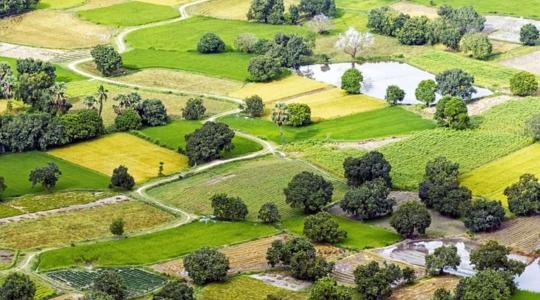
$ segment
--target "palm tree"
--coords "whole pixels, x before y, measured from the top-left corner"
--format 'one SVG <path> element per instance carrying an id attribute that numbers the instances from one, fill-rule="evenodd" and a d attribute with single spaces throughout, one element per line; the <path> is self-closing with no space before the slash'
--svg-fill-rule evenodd
<path id="1" fill-rule="evenodd" d="M 100 85 L 99 89 L 98 87 L 97 95 L 99 103 L 99 111 L 98 109 L 99 116 L 101 116 L 104 102 L 106 102 L 108 98 L 108 90 L 103 87 L 105 86 L 101 85 Z"/>
<path id="2" fill-rule="evenodd" d="M 51 89 L 53 98 L 53 103 L 55 110 L 55 114 L 61 115 L 67 113 L 67 112 L 72 106 L 65 95 L 66 90 L 66 86 L 65 83 L 61 82 L 56 82 Z"/>
<path id="3" fill-rule="evenodd" d="M 289 116 L 288 106 L 284 103 L 277 103 L 274 108 L 272 112 L 272 120 L 277 126 L 278 124 L 280 135 L 282 145 L 283 143 L 284 145 L 285 141 L 283 133 L 282 126 L 288 122 Z"/>

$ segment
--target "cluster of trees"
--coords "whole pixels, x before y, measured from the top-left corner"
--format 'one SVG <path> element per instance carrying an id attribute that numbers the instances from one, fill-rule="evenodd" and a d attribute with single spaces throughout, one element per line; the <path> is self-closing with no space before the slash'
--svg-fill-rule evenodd
<path id="1" fill-rule="evenodd" d="M 248 20 L 260 23 L 277 24 L 298 24 L 301 18 L 310 18 L 319 15 L 325 15 L 333 18 L 336 14 L 336 6 L 334 0 L 301 0 L 299 5 L 290 5 L 286 13 L 283 0 L 252 0 L 247 16 Z"/>
<path id="2" fill-rule="evenodd" d="M 533 24 L 527 24 L 523 26 L 522 26 L 520 30 L 520 42 L 524 45 L 528 46 L 532 46 L 536 45 L 540 37 L 540 33 L 537 27 Z"/>
<path id="3" fill-rule="evenodd" d="M 117 75 L 121 72 L 123 65 L 122 58 L 119 53 L 119 52 L 115 50 L 113 46 L 109 45 L 99 45 L 92 49 L 91 54 L 94 60 L 97 70 L 101 72 L 105 76 L 110 76 Z"/>
<path id="4" fill-rule="evenodd" d="M 35 7 L 39 1 L 40 0 L 18 0 L 16 1 L 2 1 L 1 5 L 0 6 L 0 18 L 1 18 L 22 13 L 26 11 Z"/>
<path id="5" fill-rule="evenodd" d="M 113 105 L 113 109 L 117 115 L 115 119 L 115 129 L 118 131 L 126 131 L 139 129 L 143 126 L 159 126 L 167 124 L 169 120 L 166 109 L 161 100 L 155 99 L 147 99 L 143 100 L 141 96 L 135 92 L 127 94 L 120 94 L 113 98 L 116 104 Z"/>
<path id="6" fill-rule="evenodd" d="M 385 262 L 381 268 L 378 262 L 372 261 L 369 264 L 358 266 L 354 271 L 355 282 L 357 290 L 363 299 L 368 300 L 372 300 L 385 299 L 391 296 L 392 292 L 392 288 L 400 284 L 411 284 L 417 279 L 414 271 L 411 267 L 401 268 L 395 264 L 388 264 Z"/>

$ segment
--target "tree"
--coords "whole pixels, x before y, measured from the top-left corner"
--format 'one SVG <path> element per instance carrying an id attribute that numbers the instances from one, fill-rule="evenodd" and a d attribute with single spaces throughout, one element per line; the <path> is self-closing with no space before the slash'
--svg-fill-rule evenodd
<path id="1" fill-rule="evenodd" d="M 282 130 L 283 125 L 287 124 L 290 116 L 288 107 L 289 106 L 284 103 L 279 102 L 275 105 L 271 116 L 272 120 L 278 127 L 281 140 L 281 144 L 285 144 L 285 139 L 283 133 L 283 128 Z"/>
<path id="2" fill-rule="evenodd" d="M 288 183 L 288 187 L 284 189 L 287 204 L 294 208 L 303 208 L 306 213 L 314 213 L 319 211 L 327 204 L 331 202 L 334 189 L 332 183 L 324 179 L 324 177 L 305 171 L 303 171 L 293 177 L 291 181 Z"/>
<path id="3" fill-rule="evenodd" d="M 134 187 L 135 183 L 133 176 L 131 176 L 128 172 L 128 168 L 122 165 L 120 165 L 120 166 L 114 169 L 111 178 L 110 187 L 113 188 L 118 188 L 126 190 L 130 190 Z"/>
<path id="4" fill-rule="evenodd" d="M 142 100 L 142 97 L 136 92 L 132 92 L 128 94 L 122 94 L 118 95 L 114 98 L 112 99 L 119 105 L 113 105 L 113 108 L 116 114 L 119 114 L 128 109 L 135 110 L 140 104 Z"/>
<path id="5" fill-rule="evenodd" d="M 56 69 L 51 63 L 33 59 L 34 58 L 28 58 L 26 59 L 17 60 L 17 82 L 18 80 L 15 96 L 20 99 L 26 104 L 30 105 L 34 111 L 52 112 L 53 104 L 53 87 L 55 83 L 56 77 L 55 73 Z"/>
<path id="6" fill-rule="evenodd" d="M 352 94 L 359 94 L 361 90 L 361 84 L 363 80 L 363 78 L 362 74 L 358 69 L 354 68 L 351 68 L 344 72 L 344 73 L 341 78 L 341 89 L 345 90 L 347 93 Z"/>
<path id="7" fill-rule="evenodd" d="M 467 129 L 470 125 L 470 119 L 469 119 L 467 106 L 463 100 L 457 97 L 445 96 L 437 103 L 434 118 L 440 126 L 460 130 Z"/>
<path id="8" fill-rule="evenodd" d="M 214 249 L 208 247 L 204 247 L 187 255 L 184 260 L 184 266 L 188 274 L 196 284 L 200 285 L 211 282 L 220 281 L 224 281 L 227 277 L 227 273 L 229 269 L 229 259 L 222 253 Z"/>
<path id="9" fill-rule="evenodd" d="M 288 9 L 288 11 L 285 15 L 285 19 L 287 24 L 293 25 L 297 25 L 300 19 L 300 9 L 298 5 L 292 4 L 291 4 Z"/>
<path id="10" fill-rule="evenodd" d="M 378 262 L 372 261 L 366 265 L 359 265 L 354 271 L 355 282 L 359 293 L 364 300 L 376 300 L 388 298 L 392 293 L 392 285 L 400 281 L 403 277 L 402 270 L 396 264 L 384 264 L 382 268 L 380 266 Z"/>
<path id="11" fill-rule="evenodd" d="M 62 82 L 55 82 L 50 88 L 50 94 L 51 98 L 49 103 L 44 110 L 51 114 L 55 116 L 60 116 L 65 114 L 71 109 L 72 105 L 68 100 L 65 94 L 66 90 L 66 85 Z"/>
<path id="12" fill-rule="evenodd" d="M 473 276 L 469 277 L 465 277 L 461 279 L 456 290 L 456 299 L 468 299 L 472 300 L 495 299 L 510 299 L 513 292 L 513 290 L 509 285 L 508 278 L 504 272 L 499 272 L 492 270 L 479 271 Z"/>
<path id="13" fill-rule="evenodd" d="M 240 221 L 245 220 L 248 213 L 248 209 L 244 202 L 238 197 L 230 197 L 226 194 L 216 194 L 211 197 L 211 205 L 213 209 L 213 213 L 216 218 L 223 220 L 236 221 Z"/>
<path id="14" fill-rule="evenodd" d="M 519 96 L 532 96 L 536 95 L 538 88 L 538 83 L 534 74 L 523 71 L 524 72 L 519 72 L 513 75 L 510 80 L 510 88 L 513 94 Z"/>
<path id="15" fill-rule="evenodd" d="M 64 129 L 63 138 L 63 144 L 68 144 L 73 142 L 91 139 L 102 135 L 105 131 L 103 121 L 96 110 L 92 109 L 84 109 L 74 113 L 66 114 L 60 117 L 59 120 Z"/>
<path id="16" fill-rule="evenodd" d="M 326 15 L 322 14 L 318 14 L 313 17 L 307 24 L 310 29 L 316 33 L 321 34 L 326 33 L 332 29 L 333 29 L 333 25 L 330 19 Z"/>
<path id="17" fill-rule="evenodd" d="M 142 119 L 136 111 L 132 109 L 126 109 L 116 116 L 115 121 L 115 129 L 118 131 L 124 131 L 137 130 L 142 127 Z"/>
<path id="18" fill-rule="evenodd" d="M 220 158 L 223 151 L 229 151 L 233 149 L 232 139 L 234 138 L 235 132 L 229 128 L 227 124 L 212 122 L 206 122 L 202 127 L 197 129 L 192 133 L 185 135 L 186 145 L 186 153 L 189 159 L 190 166 Z"/>
<path id="19" fill-rule="evenodd" d="M 416 201 L 407 201 L 399 206 L 393 214 L 390 220 L 390 224 L 403 238 L 412 238 L 417 233 L 423 235 L 425 234 L 426 230 L 431 224 L 431 217 L 426 207 L 422 204 Z"/>
<path id="20" fill-rule="evenodd" d="M 298 69 L 301 65 L 307 61 L 309 56 L 313 54 L 312 48 L 314 42 L 310 42 L 301 35 L 277 33 L 274 37 L 274 40 L 272 45 L 266 53 L 266 55 L 273 57 L 275 59 L 275 63 L 280 63 L 282 67 Z"/>
<path id="21" fill-rule="evenodd" d="M 429 79 L 427 80 L 422 80 L 419 84 L 415 91 L 415 95 L 417 100 L 423 102 L 428 108 L 436 99 L 436 95 L 437 85 L 435 81 Z"/>
<path id="22" fill-rule="evenodd" d="M 308 300 L 351 300 L 352 297 L 348 290 L 344 288 L 339 286 L 334 278 L 330 277 L 322 277 L 315 282 L 310 291 Z"/>
<path id="23" fill-rule="evenodd" d="M 241 52 L 248 53 L 254 53 L 255 51 L 255 47 L 258 41 L 258 39 L 256 35 L 252 33 L 243 33 L 239 35 L 238 35 L 234 42 L 235 46 L 236 49 Z"/>
<path id="24" fill-rule="evenodd" d="M 53 190 L 59 178 L 62 173 L 58 167 L 55 163 L 49 163 L 45 166 L 40 168 L 36 168 L 31 171 L 29 176 L 29 180 L 32 184 L 32 187 L 35 187 L 36 184 L 40 183 L 45 190 L 49 192 Z"/>
<path id="25" fill-rule="evenodd" d="M 405 91 L 404 91 L 396 85 L 391 85 L 389 86 L 388 86 L 386 91 L 385 100 L 392 106 L 397 104 L 403 100 L 405 96 Z"/>
<path id="26" fill-rule="evenodd" d="M 15 95 L 16 79 L 11 69 L 10 65 L 5 62 L 0 62 L 0 98 L 8 99 L 12 99 Z"/>
<path id="27" fill-rule="evenodd" d="M 159 126 L 167 124 L 169 120 L 166 109 L 161 100 L 155 99 L 148 99 L 143 101 L 140 105 L 137 106 L 137 111 L 141 118 L 142 124 L 148 126 Z"/>
<path id="28" fill-rule="evenodd" d="M 13 15 L 16 15 L 24 12 L 35 7 L 39 1 L 40 0 L 19 0 L 17 1 L 4 1 L 0 7 L 0 18 L 2 18 Z"/>
<path id="29" fill-rule="evenodd" d="M 335 45 L 336 48 L 341 49 L 345 53 L 351 56 L 351 59 L 353 63 L 353 68 L 357 56 L 366 48 L 371 46 L 373 43 L 373 36 L 369 33 L 361 33 L 357 31 L 352 27 L 348 27 L 350 28 L 345 32 L 340 34 L 338 39 Z"/>
<path id="30" fill-rule="evenodd" d="M 540 33 L 537 27 L 533 24 L 529 23 L 521 27 L 520 32 L 520 42 L 524 45 L 529 46 L 535 46 L 540 36 Z"/>
<path id="31" fill-rule="evenodd" d="M 224 51 L 225 49 L 225 44 L 221 38 L 217 35 L 211 32 L 207 32 L 202 36 L 197 45 L 197 49 L 199 53 L 205 54 L 214 53 L 219 53 Z"/>
<path id="32" fill-rule="evenodd" d="M 259 55 L 250 59 L 248 67 L 248 71 L 250 75 L 250 80 L 257 82 L 265 82 L 270 81 L 279 77 L 282 73 L 282 69 L 281 62 L 277 59 L 269 55 Z"/>
<path id="33" fill-rule="evenodd" d="M 463 7 L 455 9 L 447 5 L 444 5 L 439 8 L 438 13 L 443 20 L 454 26 L 458 28 L 461 34 L 462 35 L 469 32 L 479 32 L 483 31 L 486 20 L 485 17 L 481 16 L 472 6 Z"/>
<path id="34" fill-rule="evenodd" d="M 97 70 L 101 72 L 105 76 L 111 76 L 119 72 L 123 65 L 122 58 L 120 54 L 110 45 L 98 45 L 92 49 L 91 54 L 93 58 L 96 65 Z"/>
<path id="35" fill-rule="evenodd" d="M 461 39 L 463 35 L 458 27 L 457 27 L 446 22 L 442 22 L 442 27 L 437 38 L 440 42 L 448 48 L 452 50 L 459 50 L 459 47 Z"/>
<path id="36" fill-rule="evenodd" d="M 100 117 L 101 117 L 104 103 L 107 101 L 108 97 L 108 90 L 103 87 L 105 86 L 101 85 L 100 85 L 97 92 L 97 97 L 99 104 L 98 112 Z"/>
<path id="37" fill-rule="evenodd" d="M 284 7 L 283 0 L 253 0 L 247 15 L 248 20 L 253 21 L 260 23 L 279 24 L 284 23 Z"/>
<path id="38" fill-rule="evenodd" d="M 534 115 L 527 121 L 526 126 L 526 130 L 530 137 L 531 137 L 536 141 L 540 141 L 540 114 L 535 114 L 537 115 Z"/>
<path id="39" fill-rule="evenodd" d="M 285 22 L 284 13 L 285 10 L 283 0 L 272 0 L 273 4 L 271 8 L 270 13 L 267 20 L 269 24 L 282 24 Z"/>
<path id="40" fill-rule="evenodd" d="M 508 258 L 512 248 L 499 244 L 495 241 L 491 240 L 471 251 L 470 257 L 470 261 L 474 266 L 477 271 L 491 270 L 508 272 L 513 275 L 520 275 L 524 270 L 526 265 L 520 261 Z"/>
<path id="41" fill-rule="evenodd" d="M 261 97 L 257 95 L 253 95 L 244 99 L 244 103 L 240 107 L 244 113 L 250 116 L 251 117 L 261 117 L 264 113 L 264 108 L 265 106 L 263 101 Z"/>
<path id="42" fill-rule="evenodd" d="M 289 265 L 293 256 L 300 252 L 305 252 L 311 255 L 315 255 L 316 251 L 314 247 L 306 238 L 300 237 L 295 237 L 285 242 L 281 240 L 276 240 L 272 242 L 271 247 L 267 251 L 267 256 L 266 256 L 268 264 L 273 267 L 281 263 L 285 265 Z"/>
<path id="43" fill-rule="evenodd" d="M 351 189 L 346 193 L 343 199 L 340 203 L 341 208 L 348 213 L 352 214 L 362 219 L 372 219 L 388 215 L 392 213 L 393 207 L 395 200 L 391 198 L 388 198 L 390 190 L 383 178 L 377 178 L 375 179 L 364 183 L 358 187 Z"/>
<path id="44" fill-rule="evenodd" d="M 491 43 L 487 35 L 482 33 L 466 33 L 462 38 L 460 44 L 463 51 L 471 56 L 476 59 L 485 60 L 491 56 L 493 48 Z"/>
<path id="45" fill-rule="evenodd" d="M 301 103 L 292 103 L 288 105 L 288 119 L 286 124 L 293 127 L 298 127 L 307 125 L 311 123 L 311 112 L 310 108 L 307 104 Z"/>
<path id="46" fill-rule="evenodd" d="M 334 0 L 301 0 L 299 6 L 300 11 L 307 17 L 312 17 L 316 15 L 323 14 L 327 16 L 332 17 L 336 16 L 336 5 Z"/>
<path id="47" fill-rule="evenodd" d="M 348 185 L 352 187 L 357 187 L 366 182 L 371 181 L 377 178 L 383 178 L 389 187 L 393 184 L 390 176 L 391 166 L 381 153 L 376 151 L 372 151 L 359 158 L 350 157 L 346 158 L 343 164 L 344 171 L 344 175 L 347 180 Z"/>
<path id="48" fill-rule="evenodd" d="M 426 267 L 426 272 L 433 276 L 442 274 L 445 268 L 450 268 L 456 270 L 461 263 L 461 259 L 458 253 L 457 246 L 442 246 L 435 249 L 433 253 L 426 255 L 425 259 Z"/>
<path id="49" fill-rule="evenodd" d="M 7 185 L 5 183 L 5 178 L 2 176 L 0 176 L 0 203 L 2 199 L 2 194 L 4 193 L 7 188 Z"/>
<path id="50" fill-rule="evenodd" d="M 332 215 L 327 212 L 320 212 L 316 214 L 306 217 L 304 221 L 304 225 L 303 232 L 305 236 L 309 238 L 312 242 L 321 243 L 326 243 L 335 244 L 340 242 L 344 240 L 347 236 L 347 232 L 339 228 L 339 224 L 332 219 Z"/>
<path id="51" fill-rule="evenodd" d="M 206 109 L 203 103 L 203 99 L 201 98 L 191 98 L 187 100 L 186 107 L 182 108 L 182 117 L 187 120 L 199 120 L 203 118 L 205 114 L 206 110 Z"/>
<path id="52" fill-rule="evenodd" d="M 98 275 L 93 284 L 93 289 L 107 294 L 111 296 L 116 300 L 122 300 L 127 299 L 127 289 L 125 283 L 122 278 L 117 272 L 113 271 L 106 271 Z"/>
<path id="53" fill-rule="evenodd" d="M 525 216 L 540 213 L 540 184 L 535 176 L 531 174 L 523 174 L 520 178 L 518 182 L 511 185 L 504 190 L 504 194 L 507 198 L 510 211 L 515 214 Z"/>
<path id="54" fill-rule="evenodd" d="M 34 299 L 36 291 L 36 286 L 31 280 L 29 276 L 22 273 L 10 273 L 5 279 L 3 283 L 0 287 L 0 300 L 30 300 Z"/>
<path id="55" fill-rule="evenodd" d="M 476 90 L 473 86 L 474 81 L 474 77 L 460 69 L 450 69 L 438 74 L 435 79 L 437 83 L 437 90 L 441 95 L 446 96 L 448 95 L 451 96 L 459 97 L 465 101 L 470 101 L 472 97 Z"/>
<path id="56" fill-rule="evenodd" d="M 35 150 L 40 150 L 44 151 L 51 146 L 62 145 L 64 138 L 64 129 L 59 119 L 53 117 L 47 113 L 26 113 L 24 114 L 11 114 L 0 116 L 0 152 L 19 152 Z"/>
<path id="57" fill-rule="evenodd" d="M 270 224 L 279 222 L 281 218 L 277 205 L 271 202 L 269 202 L 262 205 L 258 213 L 258 218 L 264 223 Z"/>
<path id="58" fill-rule="evenodd" d="M 473 232 L 488 231 L 497 230 L 501 226 L 505 216 L 505 211 L 500 201 L 495 201 L 482 198 L 478 198 L 473 200 L 469 206 L 464 211 L 464 223 L 465 227 Z"/>
<path id="59" fill-rule="evenodd" d="M 452 294 L 447 290 L 443 288 L 438 288 L 435 292 L 433 296 L 432 300 L 454 300 L 454 298 Z"/>
<path id="60" fill-rule="evenodd" d="M 368 22 L 367 27 L 374 33 L 390 36 L 396 36 L 405 23 L 410 17 L 387 6 L 382 7 L 370 10 L 368 16 Z"/>
<path id="61" fill-rule="evenodd" d="M 118 218 L 114 220 L 113 221 L 110 226 L 110 232 L 114 235 L 118 236 L 122 236 L 124 233 L 124 221 L 122 218 Z"/>
<path id="62" fill-rule="evenodd" d="M 429 39 L 429 19 L 425 16 L 419 16 L 407 19 L 404 24 L 397 33 L 397 37 L 400 43 L 406 45 L 423 45 L 427 43 Z"/>
<path id="63" fill-rule="evenodd" d="M 153 296 L 152 300 L 194 300 L 194 293 L 193 288 L 189 286 L 185 283 L 177 281 L 178 280 L 174 280 L 168 282 L 162 289 Z"/>

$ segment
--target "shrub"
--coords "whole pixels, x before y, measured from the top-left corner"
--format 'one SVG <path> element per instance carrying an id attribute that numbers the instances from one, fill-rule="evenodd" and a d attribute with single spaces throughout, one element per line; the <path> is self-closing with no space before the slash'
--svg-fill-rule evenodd
<path id="1" fill-rule="evenodd" d="M 520 178 L 518 182 L 511 185 L 504 190 L 504 195 L 508 197 L 509 210 L 516 215 L 531 215 L 540 213 L 540 184 L 535 176 L 531 174 L 523 174 Z"/>
<path id="2" fill-rule="evenodd" d="M 142 102 L 137 108 L 137 112 L 138 112 L 141 118 L 142 123 L 147 126 L 159 126 L 167 124 L 169 120 L 166 109 L 161 100 L 155 99 L 147 99 Z"/>
<path id="3" fill-rule="evenodd" d="M 49 163 L 45 166 L 40 168 L 39 167 L 32 170 L 29 175 L 29 180 L 32 184 L 32 187 L 39 183 L 40 183 L 45 190 L 49 192 L 53 190 L 59 178 L 62 173 L 58 167 L 55 163 Z"/>
<path id="4" fill-rule="evenodd" d="M 510 87 L 511 91 L 514 95 L 521 96 L 529 96 L 536 95 L 538 88 L 538 83 L 534 74 L 523 71 L 524 72 L 519 72 L 513 75 L 510 80 Z"/>
<path id="5" fill-rule="evenodd" d="M 272 80 L 278 78 L 282 73 L 281 61 L 268 55 L 260 55 L 254 57 L 250 59 L 248 67 L 248 71 L 250 75 L 250 80 L 257 82 L 264 82 Z"/>
<path id="6" fill-rule="evenodd" d="M 540 141 L 540 114 L 536 114 L 529 119 L 526 124 L 526 129 L 528 134 L 536 141 Z"/>
<path id="7" fill-rule="evenodd" d="M 236 221 L 240 221 L 245 220 L 248 213 L 247 207 L 243 201 L 238 197 L 229 197 L 225 194 L 216 194 L 211 197 L 211 205 L 213 209 L 213 213 L 216 218 L 223 220 Z"/>
<path id="8" fill-rule="evenodd" d="M 270 224 L 274 223 L 279 222 L 281 218 L 277 205 L 273 203 L 269 202 L 262 205 L 258 213 L 258 218 L 264 223 Z"/>
<path id="9" fill-rule="evenodd" d="M 461 264 L 461 259 L 458 254 L 458 250 L 456 246 L 442 246 L 435 249 L 433 253 L 426 255 L 425 259 L 426 267 L 426 272 L 433 276 L 442 274 L 445 268 L 451 268 L 457 271 L 457 267 Z"/>
<path id="10" fill-rule="evenodd" d="M 340 242 L 344 240 L 347 236 L 347 232 L 339 228 L 339 224 L 332 219 L 332 215 L 327 212 L 320 212 L 316 214 L 306 217 L 304 221 L 304 225 L 303 232 L 305 236 L 309 238 L 312 242 L 321 243 L 326 243 L 335 244 Z"/>
<path id="11" fill-rule="evenodd" d="M 94 281 L 93 288 L 94 290 L 102 292 L 111 296 L 116 300 L 123 300 L 127 298 L 127 289 L 125 283 L 118 273 L 113 271 L 106 271 L 98 276 Z"/>
<path id="12" fill-rule="evenodd" d="M 473 232 L 490 231 L 500 228 L 504 219 L 505 213 L 504 209 L 499 201 L 494 201 L 482 198 L 479 198 L 472 201 L 472 203 L 464 210 L 464 221 L 465 227 Z"/>
<path id="13" fill-rule="evenodd" d="M 427 43 L 429 38 L 429 19 L 423 15 L 418 17 L 413 17 L 405 21 L 403 27 L 398 31 L 397 36 L 400 43 L 406 45 L 423 45 Z"/>
<path id="14" fill-rule="evenodd" d="M 471 100 L 472 96 L 476 91 L 473 85 L 474 81 L 474 77 L 460 69 L 450 69 L 438 74 L 435 79 L 437 83 L 437 89 L 440 94 L 444 96 L 448 95 L 458 97 L 466 101 Z"/>
<path id="15" fill-rule="evenodd" d="M 230 129 L 228 125 L 222 123 L 206 122 L 202 127 L 197 129 L 192 133 L 185 135 L 186 145 L 186 154 L 188 157 L 190 166 L 220 158 L 222 151 L 229 151 L 233 149 L 232 139 L 234 138 L 235 132 Z"/>
<path id="16" fill-rule="evenodd" d="M 399 86 L 395 85 L 391 85 L 389 86 L 388 86 L 386 91 L 385 100 L 391 105 L 395 105 L 399 102 L 403 101 L 404 97 L 405 97 L 405 93 Z"/>
<path id="17" fill-rule="evenodd" d="M 308 300 L 351 300 L 352 296 L 348 290 L 338 285 L 335 279 L 331 277 L 322 277 L 315 282 L 310 291 Z"/>
<path id="18" fill-rule="evenodd" d="M 371 181 L 377 178 L 383 178 L 389 187 L 393 184 L 390 176 L 391 166 L 381 153 L 376 151 L 372 151 L 359 158 L 349 157 L 343 162 L 344 176 L 347 180 L 347 184 L 352 187 L 357 187 L 366 182 Z"/>
<path id="19" fill-rule="evenodd" d="M 199 120 L 203 118 L 206 111 L 206 109 L 203 104 L 203 99 L 201 98 L 191 98 L 187 100 L 186 107 L 182 108 L 182 117 L 187 120 Z"/>
<path id="20" fill-rule="evenodd" d="M 295 127 L 298 127 L 310 124 L 311 122 L 311 112 L 310 108 L 307 104 L 299 103 L 292 103 L 288 105 L 288 111 L 289 115 L 288 118 L 287 125 Z"/>
<path id="21" fill-rule="evenodd" d="M 463 100 L 457 97 L 445 96 L 437 103 L 434 118 L 440 126 L 447 127 L 460 130 L 467 129 L 470 125 L 470 119 L 469 119 L 467 107 Z"/>
<path id="22" fill-rule="evenodd" d="M 93 109 L 85 109 L 74 113 L 62 115 L 59 119 L 64 128 L 64 135 L 63 139 L 65 144 L 71 143 L 77 141 L 88 140 L 99 136 L 103 134 L 105 130 L 104 127 L 103 122 L 97 111 Z"/>
<path id="23" fill-rule="evenodd" d="M 8 275 L 5 279 L 3 283 L 0 287 L 0 299 L 5 300 L 30 300 L 34 299 L 36 292 L 36 287 L 28 275 L 21 273 L 17 273 L 15 272 Z"/>
<path id="24" fill-rule="evenodd" d="M 524 270 L 526 266 L 523 262 L 509 258 L 512 249 L 503 245 L 498 244 L 496 241 L 491 240 L 486 243 L 479 246 L 471 251 L 470 256 L 470 262 L 475 266 L 475 270 L 480 271 L 492 269 L 493 270 L 507 272 L 513 275 L 520 275 Z"/>
<path id="25" fill-rule="evenodd" d="M 363 80 L 363 76 L 359 70 L 355 68 L 350 68 L 352 69 L 349 69 L 345 72 L 344 73 L 341 78 L 341 89 L 345 90 L 347 93 L 352 94 L 359 94 L 361 89 L 361 84 Z"/>
<path id="26" fill-rule="evenodd" d="M 284 189 L 284 193 L 286 198 L 286 203 L 295 208 L 303 208 L 306 213 L 312 213 L 320 211 L 325 205 L 331 202 L 334 189 L 332 183 L 324 179 L 324 177 L 305 171 L 294 176 L 288 184 L 287 188 Z"/>
<path id="27" fill-rule="evenodd" d="M 358 187 L 350 190 L 346 193 L 343 199 L 340 203 L 341 208 L 348 213 L 352 214 L 362 219 L 372 219 L 388 215 L 388 214 L 392 213 L 393 205 L 395 204 L 395 200 L 388 197 L 390 193 L 390 189 L 382 178 L 378 178 L 364 183 Z"/>
<path id="28" fill-rule="evenodd" d="M 135 183 L 134 179 L 128 172 L 128 168 L 122 165 L 120 165 L 120 166 L 114 169 L 111 177 L 110 188 L 118 188 L 126 190 L 130 190 L 134 187 Z"/>
<path id="29" fill-rule="evenodd" d="M 105 76 L 110 76 L 115 74 L 119 72 L 123 65 L 122 58 L 118 52 L 110 45 L 97 45 L 91 52 L 92 56 L 96 65 L 97 70 L 101 72 Z"/>
<path id="30" fill-rule="evenodd" d="M 211 32 L 208 32 L 203 35 L 199 41 L 197 45 L 197 49 L 199 53 L 207 54 L 212 53 L 219 53 L 224 51 L 225 49 L 225 44 L 221 38 L 217 35 Z"/>
<path id="31" fill-rule="evenodd" d="M 336 5 L 334 0 L 301 0 L 299 5 L 299 9 L 301 13 L 308 17 L 312 17 L 316 15 L 323 14 L 327 16 L 332 17 L 336 16 Z"/>
<path id="32" fill-rule="evenodd" d="M 251 117 L 260 117 L 263 115 L 265 106 L 261 97 L 257 95 L 253 95 L 244 99 L 244 104 L 242 104 L 240 108 L 241 108 L 243 112 Z"/>
<path id="33" fill-rule="evenodd" d="M 214 249 L 208 247 L 204 247 L 187 255 L 184 260 L 184 266 L 188 274 L 196 284 L 200 285 L 211 282 L 220 281 L 224 281 L 227 277 L 227 273 L 229 269 L 229 259 L 222 253 Z"/>
<path id="34" fill-rule="evenodd" d="M 429 107 L 431 103 L 435 102 L 436 98 L 436 94 L 437 86 L 436 82 L 428 79 L 429 80 L 422 80 L 419 84 L 415 91 L 415 95 L 417 100 L 422 102 L 426 104 L 425 105 Z"/>
<path id="35" fill-rule="evenodd" d="M 460 43 L 461 45 L 461 49 L 466 53 L 470 55 L 474 58 L 483 60 L 487 59 L 491 56 L 492 52 L 492 45 L 487 35 L 482 33 L 466 33 L 462 38 Z"/>
<path id="36" fill-rule="evenodd" d="M 120 218 L 113 220 L 113 221 L 110 226 L 110 232 L 114 235 L 118 236 L 122 236 L 124 233 L 124 220 L 121 218 Z"/>
<path id="37" fill-rule="evenodd" d="M 238 35 L 236 39 L 235 40 L 235 47 L 238 51 L 246 53 L 254 53 L 256 49 L 255 48 L 256 44 L 257 46 L 258 39 L 256 35 L 252 33 L 243 33 L 239 35 Z"/>
<path id="38" fill-rule="evenodd" d="M 116 116 L 115 121 L 115 129 L 119 131 L 123 131 L 136 130 L 140 129 L 142 126 L 142 120 L 140 116 L 135 110 L 131 109 L 126 109 Z"/>
<path id="39" fill-rule="evenodd" d="M 407 201 L 398 207 L 390 219 L 390 224 L 402 237 L 409 238 L 413 237 L 417 233 L 423 235 L 425 234 L 426 230 L 431 224 L 431 217 L 426 207 L 422 204 L 416 201 Z"/>
<path id="40" fill-rule="evenodd" d="M 524 45 L 529 46 L 535 46 L 540 36 L 539 30 L 537 28 L 534 24 L 527 24 L 523 26 L 522 26 L 520 30 L 520 42 Z"/>
<path id="41" fill-rule="evenodd" d="M 194 300 L 194 293 L 193 288 L 185 283 L 177 281 L 178 280 L 174 280 L 168 282 L 162 289 L 153 296 L 152 300 Z"/>

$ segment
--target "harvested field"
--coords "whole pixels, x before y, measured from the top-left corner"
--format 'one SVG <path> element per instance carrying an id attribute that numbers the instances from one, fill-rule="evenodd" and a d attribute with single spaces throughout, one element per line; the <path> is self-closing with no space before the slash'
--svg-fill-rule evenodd
<path id="1" fill-rule="evenodd" d="M 512 58 L 499 62 L 503 65 L 514 68 L 540 75 L 540 50 L 532 53 Z"/>
<path id="2" fill-rule="evenodd" d="M 304 294 L 295 292 L 278 287 L 254 278 L 254 276 L 242 276 L 240 277 L 236 277 L 222 283 L 212 283 L 205 286 L 197 295 L 197 299 L 204 300 L 235 300 L 239 299 L 246 300 L 265 300 L 268 294 L 275 295 L 278 299 L 289 300 L 303 300 L 307 298 Z"/>
<path id="3" fill-rule="evenodd" d="M 120 165 L 124 165 L 129 169 L 129 173 L 134 177 L 136 182 L 141 182 L 157 176 L 160 162 L 164 162 L 164 174 L 171 174 L 179 171 L 187 167 L 187 157 L 180 154 L 174 151 L 160 147 L 142 139 L 126 133 L 116 133 L 93 140 L 55 149 L 48 152 L 49 154 L 88 168 L 109 176 L 111 175 L 114 169 Z"/>
<path id="4" fill-rule="evenodd" d="M 436 8 L 417 4 L 409 3 L 411 2 L 400 1 L 389 6 L 396 10 L 412 16 L 426 16 L 431 19 L 434 19 L 438 17 L 437 10 Z"/>
<path id="5" fill-rule="evenodd" d="M 444 276 L 440 276 L 423 279 L 419 281 L 413 285 L 407 286 L 402 287 L 395 290 L 389 300 L 431 300 L 433 295 L 436 290 L 440 288 L 444 288 L 448 290 L 453 291 L 457 285 L 459 281 L 459 277 L 446 275 Z"/>
<path id="6" fill-rule="evenodd" d="M 49 49 L 45 49 L 6 43 L 0 43 L 0 56 L 18 59 L 33 58 L 45 61 L 50 61 L 60 56 L 64 55 L 68 52 L 63 50 Z"/>
<path id="7" fill-rule="evenodd" d="M 490 240 L 494 240 L 500 243 L 510 247 L 517 252 L 529 255 L 536 251 L 535 250 L 540 249 L 540 216 L 533 216 L 531 217 L 518 217 L 508 221 L 504 222 L 502 227 L 498 230 L 494 232 L 477 234 L 474 239 L 481 242 L 486 242 Z"/>
<path id="8" fill-rule="evenodd" d="M 14 208 L 22 210 L 24 212 L 37 212 L 65 207 L 73 205 L 90 203 L 101 199 L 110 197 L 115 194 L 111 192 L 95 192 L 73 191 L 68 192 L 63 192 L 51 194 L 33 195 L 27 195 L 12 199 L 11 199 L 3 205 L 8 205 Z"/>
<path id="9" fill-rule="evenodd" d="M 75 49 L 92 47 L 96 45 L 108 43 L 112 35 L 112 30 L 106 27 L 83 21 L 68 13 L 51 10 L 37 10 L 19 16 L 11 17 L 0 20 L 0 40 L 13 43 L 48 48 L 71 49 Z"/>
<path id="10" fill-rule="evenodd" d="M 228 19 L 247 20 L 247 14 L 250 6 L 251 0 L 211 0 L 189 8 L 188 10 L 190 14 L 195 15 L 201 15 L 224 19 Z M 284 0 L 285 7 L 286 11 L 291 4 L 297 4 L 301 1 L 297 0 Z"/>

